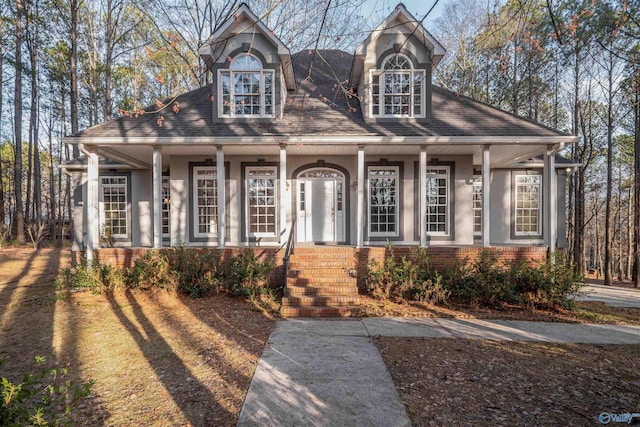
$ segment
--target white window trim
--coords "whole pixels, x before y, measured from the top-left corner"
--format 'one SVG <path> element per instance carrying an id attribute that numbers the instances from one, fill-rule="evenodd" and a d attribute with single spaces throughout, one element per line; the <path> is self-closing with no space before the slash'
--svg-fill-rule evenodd
<path id="1" fill-rule="evenodd" d="M 482 191 L 483 191 L 481 178 L 474 178 L 472 185 L 472 219 L 473 235 L 477 237 L 482 237 L 482 211 L 483 213 L 482 204 Z M 480 230 L 478 231 L 475 230 L 475 216 L 478 211 L 480 215 Z M 476 194 L 479 194 L 479 207 L 476 207 L 475 204 L 476 200 L 475 199 Z M 481 190 L 477 193 L 474 191 L 477 187 Z"/>
<path id="2" fill-rule="evenodd" d="M 230 69 L 219 69 L 217 75 L 218 111 L 218 117 L 223 118 L 271 118 L 275 117 L 275 87 L 276 83 L 274 70 L 264 69 L 254 70 L 246 69 L 248 70 L 240 69 L 234 70 Z M 234 91 L 234 73 L 251 73 L 260 74 L 259 90 L 260 102 L 260 114 L 236 114 L 233 107 Z M 223 109 L 224 99 L 222 80 L 223 75 L 229 75 L 230 102 L 232 103 L 229 109 L 229 113 L 225 114 Z M 271 75 L 271 106 L 272 110 L 271 114 L 265 114 L 266 108 L 266 103 L 265 78 L 266 75 Z"/>
<path id="3" fill-rule="evenodd" d="M 209 171 L 208 175 L 216 182 L 217 176 L 217 170 L 216 166 L 194 166 L 192 173 L 193 184 L 192 188 L 193 212 L 192 218 L 193 222 L 193 234 L 195 238 L 210 237 L 218 237 L 218 221 L 217 214 L 213 216 L 213 220 L 215 223 L 215 232 L 203 233 L 199 231 L 199 227 L 198 196 L 198 171 Z M 215 206 L 217 211 L 218 205 L 217 194 L 218 190 L 216 185 L 216 193 L 213 199 L 215 203 L 210 206 Z"/>
<path id="4" fill-rule="evenodd" d="M 426 100 L 425 96 L 426 88 L 426 74 L 424 70 L 409 69 L 403 70 L 385 70 L 375 69 L 369 71 L 369 113 L 370 117 L 381 118 L 425 118 L 425 108 Z M 385 74 L 397 74 L 399 73 L 410 73 L 410 93 L 409 114 L 384 114 L 383 89 L 383 83 L 381 83 Z M 422 82 L 420 92 L 420 114 L 413 114 L 414 110 L 414 95 L 417 95 L 414 91 L 414 81 L 415 75 L 422 75 Z M 379 89 L 378 98 L 379 96 L 378 114 L 373 113 L 374 106 L 373 97 L 373 81 L 375 75 L 379 76 Z"/>
<path id="5" fill-rule="evenodd" d="M 445 232 L 433 231 L 429 231 L 426 225 L 426 234 L 430 236 L 450 236 L 451 222 L 451 171 L 450 166 L 427 166 L 427 188 L 429 179 L 444 176 L 446 180 L 446 184 L 445 223 Z M 438 170 L 446 170 L 445 174 L 434 173 Z M 426 215 L 429 216 L 428 207 L 428 203 L 426 207 L 427 212 Z M 427 201 L 426 193 L 425 195 L 425 201 Z M 427 218 L 422 219 L 426 222 Z"/>
<path id="6" fill-rule="evenodd" d="M 125 224 L 125 234 L 112 234 L 111 237 L 115 239 L 128 239 L 129 235 L 130 220 L 128 211 L 129 207 L 128 181 L 128 177 L 123 175 L 117 175 L 113 176 L 100 176 L 99 205 L 99 218 L 100 230 L 101 234 L 106 221 L 104 205 L 104 188 L 124 188 L 125 204 L 124 212 Z M 125 183 L 121 184 L 105 184 L 104 181 L 114 178 L 123 179 Z"/>
<path id="7" fill-rule="evenodd" d="M 370 237 L 399 237 L 399 207 L 400 183 L 399 166 L 369 166 L 367 173 L 368 195 L 367 199 L 368 217 L 368 231 Z M 371 172 L 373 170 L 391 170 L 395 172 L 394 178 L 395 180 L 395 222 L 394 220 L 395 227 L 395 232 L 372 232 L 371 227 L 372 227 L 371 196 L 371 180 L 380 177 L 372 177 Z"/>
<path id="8" fill-rule="evenodd" d="M 277 235 L 279 212 L 278 180 L 277 171 L 277 166 L 247 166 L 245 169 L 245 207 L 246 205 L 245 213 L 246 217 L 245 219 L 246 229 L 248 237 L 276 237 Z M 272 179 L 274 182 L 274 206 L 275 210 L 274 219 L 274 232 L 259 232 L 257 233 L 251 232 L 251 222 L 249 182 L 250 179 Z M 250 176 L 249 172 L 260 168 L 261 170 L 268 169 L 273 171 L 273 176 L 263 175 L 265 176 L 258 175 Z"/>
<path id="9" fill-rule="evenodd" d="M 516 174 L 514 181 L 515 188 L 514 189 L 514 226 L 513 224 L 514 235 L 518 237 L 527 237 L 538 238 L 542 237 L 542 193 L 543 189 L 542 184 L 543 179 L 541 174 L 537 174 L 533 175 L 529 174 Z M 522 209 L 531 210 L 528 208 L 518 208 L 518 187 L 525 185 L 536 185 L 538 189 L 537 225 L 537 230 L 534 232 L 528 232 L 518 231 L 518 211 Z M 539 183 L 535 184 L 528 183 L 526 184 L 518 184 L 518 178 L 523 177 L 529 177 L 531 176 L 535 176 L 539 177 Z"/>

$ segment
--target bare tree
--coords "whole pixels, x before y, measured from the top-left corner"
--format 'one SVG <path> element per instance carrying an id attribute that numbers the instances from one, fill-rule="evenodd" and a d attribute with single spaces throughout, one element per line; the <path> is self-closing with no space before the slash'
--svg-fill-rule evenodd
<path id="1" fill-rule="evenodd" d="M 18 242 L 24 244 L 26 241 L 24 216 L 22 194 L 22 118 L 23 114 L 22 107 L 22 74 L 23 70 L 22 59 L 22 45 L 24 33 L 23 19 L 25 11 L 23 1 L 21 0 L 16 0 L 15 31 L 15 76 L 14 99 L 15 106 L 14 119 L 15 148 L 14 157 L 14 181 L 15 203 L 15 212 L 14 216 L 15 224 L 15 234 Z"/>

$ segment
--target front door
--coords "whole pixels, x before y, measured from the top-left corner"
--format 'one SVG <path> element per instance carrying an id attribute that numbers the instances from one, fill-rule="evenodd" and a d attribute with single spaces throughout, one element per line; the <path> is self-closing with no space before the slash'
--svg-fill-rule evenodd
<path id="1" fill-rule="evenodd" d="M 297 222 L 296 229 L 298 242 L 307 242 L 324 243 L 344 241 L 344 221 L 343 202 L 344 176 L 341 172 L 330 169 L 321 169 L 317 168 L 305 171 L 297 176 Z"/>
<path id="2" fill-rule="evenodd" d="M 335 199 L 335 182 L 331 180 L 314 180 L 309 183 L 311 183 L 311 206 L 306 212 L 306 224 L 311 236 L 311 241 L 318 242 L 331 242 L 336 240 L 335 235 Z"/>

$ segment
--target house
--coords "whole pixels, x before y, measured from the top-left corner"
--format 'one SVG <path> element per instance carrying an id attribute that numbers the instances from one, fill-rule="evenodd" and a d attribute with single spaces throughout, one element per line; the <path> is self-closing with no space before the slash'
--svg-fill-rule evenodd
<path id="1" fill-rule="evenodd" d="M 262 248 L 282 262 L 294 246 L 316 261 L 337 252 L 382 248 L 388 242 L 404 247 L 428 247 L 444 258 L 472 253 L 487 247 L 524 256 L 542 256 L 565 245 L 565 181 L 571 165 L 556 154 L 577 138 L 432 85 L 432 70 L 446 53 L 442 46 L 400 3 L 352 54 L 337 50 L 305 51 L 293 54 L 244 3 L 233 16 L 216 30 L 200 52 L 214 83 L 165 102 L 167 108 L 157 113 L 155 107 L 92 127 L 64 139 L 79 146 L 82 156 L 65 165 L 76 183 L 74 251 L 85 251 L 89 260 L 100 252 L 100 230 L 109 230 L 117 248 L 156 248 L 182 243 L 196 247 L 234 248 L 248 246 Z"/>

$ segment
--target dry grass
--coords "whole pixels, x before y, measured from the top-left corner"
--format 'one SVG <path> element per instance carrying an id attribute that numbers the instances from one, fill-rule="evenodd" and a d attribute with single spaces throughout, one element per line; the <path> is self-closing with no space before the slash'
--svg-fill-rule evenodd
<path id="1" fill-rule="evenodd" d="M 588 345 L 415 338 L 375 338 L 376 342 L 414 425 L 425 426 L 494 425 L 592 425 L 596 423 L 601 412 L 619 413 L 637 412 L 640 399 L 640 382 L 635 364 L 640 345 Z"/>
<path id="2" fill-rule="evenodd" d="M 49 366 L 68 366 L 77 380 L 94 379 L 93 397 L 83 403 L 77 414 L 77 425 L 235 425 L 252 376 L 265 343 L 274 325 L 274 320 L 252 305 L 241 300 L 219 297 L 192 300 L 160 293 L 140 293 L 122 292 L 106 296 L 97 296 L 86 293 L 67 295 L 56 294 L 53 284 L 54 272 L 68 263 L 68 250 L 33 253 L 24 251 L 0 252 L 0 358 L 5 361 L 0 375 L 15 379 L 34 367 L 32 361 L 36 355 L 46 356 Z"/>

